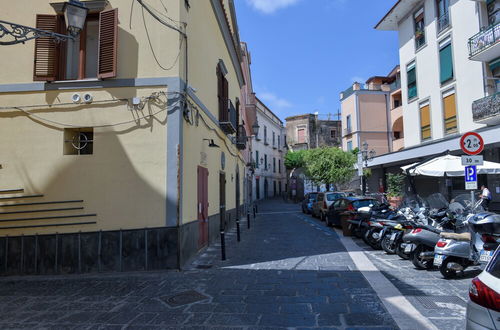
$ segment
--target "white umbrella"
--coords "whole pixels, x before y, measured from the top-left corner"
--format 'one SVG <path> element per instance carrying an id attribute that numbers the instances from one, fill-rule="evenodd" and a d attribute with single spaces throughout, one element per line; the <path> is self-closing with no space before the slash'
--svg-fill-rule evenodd
<path id="1" fill-rule="evenodd" d="M 450 155 L 445 155 L 430 160 L 410 170 L 410 175 L 421 175 L 439 177 L 444 177 L 446 175 L 451 177 L 458 176 L 464 176 L 464 167 L 461 163 L 461 157 Z M 500 174 L 500 163 L 485 161 L 483 165 L 477 167 L 477 174 Z M 406 173 L 406 169 L 411 167 L 417 163 L 401 167 Z"/>

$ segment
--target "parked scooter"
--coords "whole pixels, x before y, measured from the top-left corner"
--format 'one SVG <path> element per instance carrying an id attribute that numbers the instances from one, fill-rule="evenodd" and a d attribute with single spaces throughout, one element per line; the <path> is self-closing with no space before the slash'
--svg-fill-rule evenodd
<path id="1" fill-rule="evenodd" d="M 500 241 L 500 231 L 496 232 L 500 227 L 500 216 L 493 213 L 482 212 L 478 214 L 473 214 L 482 211 L 479 200 L 473 207 L 467 195 L 458 195 L 450 205 L 450 208 L 462 222 L 461 227 L 461 233 L 441 233 L 441 238 L 437 243 L 435 248 L 434 265 L 438 266 L 441 273 L 445 278 L 455 278 L 459 272 L 463 272 L 467 267 L 474 266 L 488 262 L 497 246 Z"/>

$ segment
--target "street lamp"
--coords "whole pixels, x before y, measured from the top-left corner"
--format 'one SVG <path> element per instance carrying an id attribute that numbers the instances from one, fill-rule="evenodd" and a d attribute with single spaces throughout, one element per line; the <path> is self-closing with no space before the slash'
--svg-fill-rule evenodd
<path id="1" fill-rule="evenodd" d="M 364 168 L 364 167 L 368 167 L 368 162 L 373 160 L 375 156 L 376 152 L 372 149 L 373 150 L 368 150 L 369 145 L 365 140 L 362 145 L 362 149 L 360 150 L 361 158 L 361 164 L 358 164 L 358 166 L 361 166 L 363 170 Z M 366 193 L 366 179 L 364 171 L 363 171 L 361 177 L 362 181 L 361 186 L 362 184 L 362 192 L 364 196 Z"/>
<path id="2" fill-rule="evenodd" d="M 260 127 L 257 121 L 252 125 L 252 131 L 254 136 L 258 136 L 259 129 Z"/>
<path id="3" fill-rule="evenodd" d="M 64 42 L 68 40 L 75 40 L 75 38 L 80 32 L 83 29 L 88 11 L 88 9 L 81 1 L 71 0 L 64 4 L 63 10 L 67 28 L 70 34 L 71 35 L 66 35 L 44 30 L 6 21 L 0 20 L 0 45 L 12 45 L 25 42 L 34 39 L 45 37 L 53 38 L 55 42 Z M 12 40 L 2 41 L 1 39 L 9 36 Z"/>
<path id="4" fill-rule="evenodd" d="M 63 11 L 67 28 L 70 34 L 74 37 L 76 37 L 84 27 L 85 22 L 87 14 L 89 9 L 81 2 L 76 0 L 71 0 L 65 3 L 63 7 Z"/>

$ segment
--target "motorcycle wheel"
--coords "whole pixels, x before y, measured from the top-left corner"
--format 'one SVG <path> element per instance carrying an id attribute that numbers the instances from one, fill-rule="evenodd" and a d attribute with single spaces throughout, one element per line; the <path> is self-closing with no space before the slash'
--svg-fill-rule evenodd
<path id="1" fill-rule="evenodd" d="M 396 243 L 396 254 L 401 258 L 405 260 L 408 260 L 410 257 L 410 255 L 405 253 L 404 251 L 404 247 L 401 245 L 405 244 L 401 241 Z"/>
<path id="2" fill-rule="evenodd" d="M 431 250 L 427 249 L 422 245 L 417 245 L 417 246 L 410 256 L 412 262 L 415 267 L 420 270 L 431 269 L 433 265 L 433 259 L 427 260 L 421 259 L 420 257 L 420 253 L 422 252 L 426 252 L 427 250 Z"/>
<path id="3" fill-rule="evenodd" d="M 379 240 L 375 239 L 372 235 L 379 229 L 376 230 L 372 228 L 373 229 L 368 230 L 365 235 L 366 241 L 364 241 L 374 249 L 377 250 L 381 250 L 382 248 Z"/>
<path id="4" fill-rule="evenodd" d="M 442 274 L 445 279 L 449 279 L 456 278 L 458 273 L 458 271 L 451 269 L 448 268 L 448 264 L 451 262 L 456 262 L 456 263 L 460 262 L 455 258 L 451 257 L 447 257 L 442 263 L 439 268 L 440 273 Z"/>
<path id="5" fill-rule="evenodd" d="M 382 249 L 388 254 L 394 254 L 396 253 L 395 248 L 391 245 L 390 236 L 391 235 L 385 235 L 382 239 L 380 244 L 381 244 Z"/>

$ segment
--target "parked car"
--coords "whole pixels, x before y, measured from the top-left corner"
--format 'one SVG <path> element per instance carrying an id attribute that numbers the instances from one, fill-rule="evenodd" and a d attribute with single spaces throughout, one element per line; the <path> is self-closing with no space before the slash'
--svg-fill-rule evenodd
<path id="1" fill-rule="evenodd" d="M 316 202 L 316 200 L 318 193 L 316 192 L 310 192 L 312 193 L 307 193 L 304 198 L 304 199 L 301 204 L 302 210 L 302 212 L 307 214 L 312 212 L 312 207 L 314 202 Z"/>
<path id="2" fill-rule="evenodd" d="M 320 218 L 323 221 L 325 221 L 328 209 L 334 202 L 336 200 L 343 197 L 346 197 L 346 194 L 342 192 L 325 192 L 323 193 L 318 193 L 317 201 L 313 205 L 313 213 L 312 211 L 313 216 Z"/>
<path id="3" fill-rule="evenodd" d="M 473 279 L 469 291 L 469 300 L 467 305 L 466 320 L 466 329 L 500 329 L 500 248 L 498 248 L 483 272 L 480 275 Z"/>
<path id="4" fill-rule="evenodd" d="M 326 222 L 327 226 L 333 225 L 337 226 L 341 226 L 341 216 L 353 216 L 357 212 L 358 208 L 369 206 L 378 206 L 379 202 L 373 198 L 366 197 L 347 196 L 338 199 L 330 205 L 326 214 Z"/>

